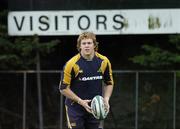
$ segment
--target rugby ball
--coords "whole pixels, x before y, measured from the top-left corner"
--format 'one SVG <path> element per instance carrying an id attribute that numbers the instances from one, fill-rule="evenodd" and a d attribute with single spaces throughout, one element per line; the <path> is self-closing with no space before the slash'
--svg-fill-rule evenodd
<path id="1" fill-rule="evenodd" d="M 101 120 L 105 119 L 108 113 L 105 108 L 104 104 L 103 97 L 99 95 L 98 95 L 94 97 L 91 102 L 91 108 L 93 116 L 97 119 Z"/>

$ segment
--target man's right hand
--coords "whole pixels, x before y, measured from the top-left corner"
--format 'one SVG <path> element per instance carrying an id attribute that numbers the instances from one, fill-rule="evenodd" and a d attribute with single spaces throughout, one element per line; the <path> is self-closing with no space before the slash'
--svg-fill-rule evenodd
<path id="1" fill-rule="evenodd" d="M 92 101 L 90 100 L 84 100 L 80 99 L 78 102 L 78 104 L 79 104 L 85 108 L 87 112 L 92 113 L 91 106 L 90 108 L 89 103 Z"/>

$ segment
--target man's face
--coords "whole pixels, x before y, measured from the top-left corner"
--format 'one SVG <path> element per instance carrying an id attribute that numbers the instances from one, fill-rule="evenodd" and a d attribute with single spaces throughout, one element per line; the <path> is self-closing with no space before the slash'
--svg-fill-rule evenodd
<path id="1" fill-rule="evenodd" d="M 82 55 L 87 56 L 93 55 L 95 50 L 94 49 L 95 47 L 92 39 L 84 39 L 82 40 L 81 41 L 80 45 L 81 53 Z"/>

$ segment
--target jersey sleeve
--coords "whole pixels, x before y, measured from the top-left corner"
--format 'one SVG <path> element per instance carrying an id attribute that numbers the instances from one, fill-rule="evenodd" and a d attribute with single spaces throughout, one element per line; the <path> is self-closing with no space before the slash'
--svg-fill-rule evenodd
<path id="1" fill-rule="evenodd" d="M 111 64 L 109 60 L 107 58 L 103 61 L 105 62 L 105 66 L 104 69 L 105 67 L 104 72 L 104 81 L 106 85 L 114 85 L 113 77 L 112 72 Z"/>
<path id="2" fill-rule="evenodd" d="M 71 81 L 73 72 L 73 67 L 71 63 L 67 62 L 65 66 L 64 67 L 63 72 L 61 74 L 61 78 L 59 88 L 60 90 L 65 89 L 71 85 Z"/>
<path id="3" fill-rule="evenodd" d="M 59 88 L 60 90 L 65 89 L 68 87 L 70 87 L 72 78 L 75 78 L 73 77 L 77 76 L 79 69 L 78 65 L 76 65 L 76 62 L 79 60 L 80 56 L 79 54 L 75 56 L 68 61 L 65 65 L 63 69 L 63 72 L 61 74 L 61 79 L 59 84 Z"/>

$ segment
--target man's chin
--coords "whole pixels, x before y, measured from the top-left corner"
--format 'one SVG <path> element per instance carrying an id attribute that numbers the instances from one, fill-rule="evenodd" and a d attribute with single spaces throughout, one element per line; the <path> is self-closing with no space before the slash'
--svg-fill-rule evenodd
<path id="1" fill-rule="evenodd" d="M 85 53 L 86 56 L 90 56 L 92 54 L 88 52 Z"/>

